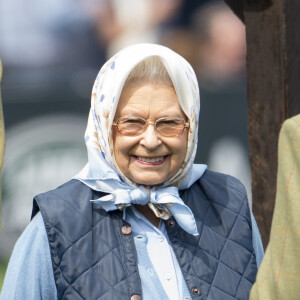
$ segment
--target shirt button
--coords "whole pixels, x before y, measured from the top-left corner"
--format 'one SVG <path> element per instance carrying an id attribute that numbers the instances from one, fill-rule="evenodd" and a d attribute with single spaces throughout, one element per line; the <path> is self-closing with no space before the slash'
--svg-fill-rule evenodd
<path id="1" fill-rule="evenodd" d="M 164 237 L 160 235 L 159 234 L 158 239 L 161 243 L 162 242 L 164 241 Z"/>
<path id="2" fill-rule="evenodd" d="M 139 295 L 132 295 L 131 298 L 131 300 L 141 300 L 141 296 Z"/>
<path id="3" fill-rule="evenodd" d="M 191 298 L 187 296 L 183 299 L 186 300 L 191 300 Z"/>
<path id="4" fill-rule="evenodd" d="M 126 224 L 127 225 L 122 226 L 121 230 L 124 235 L 128 235 L 131 234 L 132 231 L 131 226 Z"/>
<path id="5" fill-rule="evenodd" d="M 169 281 L 170 279 L 171 281 L 171 275 L 170 274 L 166 274 L 165 277 L 165 279 Z"/>

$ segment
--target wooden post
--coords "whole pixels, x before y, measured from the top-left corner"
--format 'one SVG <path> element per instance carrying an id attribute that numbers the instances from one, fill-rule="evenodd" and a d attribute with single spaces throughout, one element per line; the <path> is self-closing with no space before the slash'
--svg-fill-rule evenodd
<path id="1" fill-rule="evenodd" d="M 261 232 L 264 246 L 268 244 L 276 193 L 277 163 L 277 147 L 279 133 L 282 123 L 285 119 L 300 113 L 300 17 L 300 0 L 224 0 L 246 25 L 247 56 L 247 75 L 248 119 L 249 149 L 252 180 L 253 210 Z"/>

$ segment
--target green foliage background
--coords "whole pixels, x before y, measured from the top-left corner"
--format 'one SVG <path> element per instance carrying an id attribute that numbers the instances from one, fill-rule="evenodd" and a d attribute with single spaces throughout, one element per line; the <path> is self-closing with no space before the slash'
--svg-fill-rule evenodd
<path id="1" fill-rule="evenodd" d="M 8 262 L 6 261 L 0 260 L 0 290 L 1 292 L 3 283 L 6 270 Z"/>

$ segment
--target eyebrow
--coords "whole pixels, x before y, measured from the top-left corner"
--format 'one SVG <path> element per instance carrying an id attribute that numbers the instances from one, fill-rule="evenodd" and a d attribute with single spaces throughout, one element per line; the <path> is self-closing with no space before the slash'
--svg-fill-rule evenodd
<path id="1" fill-rule="evenodd" d="M 181 108 L 181 111 L 176 110 L 178 109 L 167 108 L 162 111 L 158 111 L 157 114 L 159 116 L 164 117 L 171 116 L 169 115 L 176 117 L 186 117 L 186 116 L 182 110 Z M 140 109 L 134 108 L 124 107 L 121 114 L 118 116 L 140 116 L 144 114 L 139 110 Z M 147 112 L 146 113 L 147 115 Z"/>

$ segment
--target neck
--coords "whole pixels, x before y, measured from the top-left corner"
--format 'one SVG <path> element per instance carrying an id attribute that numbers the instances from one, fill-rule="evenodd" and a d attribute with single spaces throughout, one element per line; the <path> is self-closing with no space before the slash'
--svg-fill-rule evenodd
<path id="1" fill-rule="evenodd" d="M 148 205 L 136 205 L 138 204 L 134 205 L 135 208 L 156 227 L 158 228 L 160 220 L 160 218 L 156 217 L 152 210 L 150 209 Z"/>

